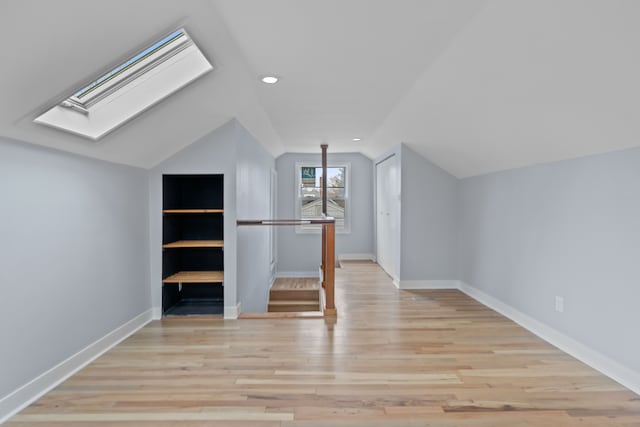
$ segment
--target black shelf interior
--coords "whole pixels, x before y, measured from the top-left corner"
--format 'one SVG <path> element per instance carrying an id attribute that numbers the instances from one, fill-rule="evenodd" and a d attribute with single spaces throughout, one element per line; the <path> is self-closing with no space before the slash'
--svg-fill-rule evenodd
<path id="1" fill-rule="evenodd" d="M 223 209 L 223 175 L 163 175 L 163 210 L 198 209 Z M 162 307 L 164 316 L 205 315 L 223 315 L 224 299 L 224 287 L 222 283 L 187 283 L 177 284 L 169 283 L 163 285 Z M 163 244 L 181 240 L 224 240 L 223 229 L 224 225 L 222 213 L 164 213 L 163 218 Z M 224 248 L 163 248 L 162 271 L 163 279 L 182 271 L 224 271 Z"/>
<path id="2" fill-rule="evenodd" d="M 201 299 L 184 299 L 167 309 L 163 314 L 166 316 L 213 315 L 223 315 L 224 310 L 223 305 L 223 299 Z"/>
<path id="3" fill-rule="evenodd" d="M 163 175 L 163 210 L 172 209 L 223 209 L 223 175 Z"/>
<path id="4" fill-rule="evenodd" d="M 223 314 L 223 286 L 220 284 L 192 284 L 184 283 L 181 287 L 177 284 L 165 284 L 163 287 L 163 315 L 216 315 Z"/>
<path id="5" fill-rule="evenodd" d="M 181 271 L 224 271 L 224 257 L 222 248 L 172 248 L 170 249 L 163 249 L 163 279 Z"/>
<path id="6" fill-rule="evenodd" d="M 163 244 L 181 240 L 223 240 L 223 222 L 224 216 L 219 213 L 208 213 L 204 214 L 163 214 Z"/>

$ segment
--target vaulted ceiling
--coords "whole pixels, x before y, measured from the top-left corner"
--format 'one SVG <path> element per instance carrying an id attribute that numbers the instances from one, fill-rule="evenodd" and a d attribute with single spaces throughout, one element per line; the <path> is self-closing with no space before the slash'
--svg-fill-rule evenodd
<path id="1" fill-rule="evenodd" d="M 0 135 L 106 160 L 149 168 L 235 117 L 276 156 L 284 152 L 317 152 L 320 143 L 327 142 L 333 152 L 360 151 L 373 159 L 401 141 L 458 177 L 632 147 L 640 146 L 640 25 L 640 2 L 633 0 L 232 0 L 114 0 L 102 4 L 84 0 L 3 0 L 0 4 L 0 32 L 3 50 L 0 65 Z M 215 67 L 213 71 L 96 143 L 33 123 L 38 114 L 145 45 L 183 25 Z M 257 79 L 267 73 L 282 77 L 277 85 L 266 86 Z"/>

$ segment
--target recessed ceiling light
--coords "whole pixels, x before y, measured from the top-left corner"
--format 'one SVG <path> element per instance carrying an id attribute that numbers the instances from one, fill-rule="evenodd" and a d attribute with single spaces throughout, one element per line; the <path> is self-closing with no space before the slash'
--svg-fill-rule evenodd
<path id="1" fill-rule="evenodd" d="M 278 82 L 279 80 L 279 78 L 275 76 L 268 75 L 266 76 L 262 76 L 260 80 L 264 83 L 267 84 L 274 84 Z"/>
<path id="2" fill-rule="evenodd" d="M 357 138 L 353 138 L 352 141 L 356 142 L 361 141 L 361 138 L 355 137 Z"/>

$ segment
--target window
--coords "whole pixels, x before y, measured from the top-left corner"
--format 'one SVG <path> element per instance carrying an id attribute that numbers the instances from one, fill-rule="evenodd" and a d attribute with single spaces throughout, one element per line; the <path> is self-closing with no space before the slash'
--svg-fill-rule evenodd
<path id="1" fill-rule="evenodd" d="M 322 167 L 312 163 L 297 163 L 296 168 L 296 216 L 303 219 L 308 218 L 317 218 L 322 216 L 322 188 L 323 172 Z M 349 232 L 350 217 L 349 194 L 349 164 L 338 164 L 327 167 L 327 216 L 334 217 L 336 221 L 336 231 L 345 233 Z M 297 232 L 319 232 L 320 226 L 302 226 L 297 228 Z"/>
<path id="2" fill-rule="evenodd" d="M 97 140 L 171 94 L 213 69 L 213 68 L 184 29 L 179 29 L 159 40 L 90 82 L 36 118 L 35 122 L 70 132 L 93 140 Z"/>

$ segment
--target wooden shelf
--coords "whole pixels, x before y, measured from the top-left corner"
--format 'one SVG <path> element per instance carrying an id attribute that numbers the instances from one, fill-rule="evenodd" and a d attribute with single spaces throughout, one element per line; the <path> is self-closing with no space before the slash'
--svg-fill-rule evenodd
<path id="1" fill-rule="evenodd" d="M 165 174 L 162 178 L 162 307 L 163 315 L 175 316 L 188 315 L 218 315 L 224 311 L 224 229 L 224 174 Z"/>
<path id="2" fill-rule="evenodd" d="M 221 240 L 182 240 L 178 241 L 172 242 L 163 245 L 163 248 L 220 248 L 224 247 L 224 242 Z"/>
<path id="3" fill-rule="evenodd" d="M 224 281 L 224 271 L 183 271 L 175 274 L 164 279 L 162 283 L 218 283 Z"/>
<path id="4" fill-rule="evenodd" d="M 187 214 L 208 213 L 222 213 L 225 211 L 222 209 L 165 209 L 162 213 L 169 214 Z"/>

